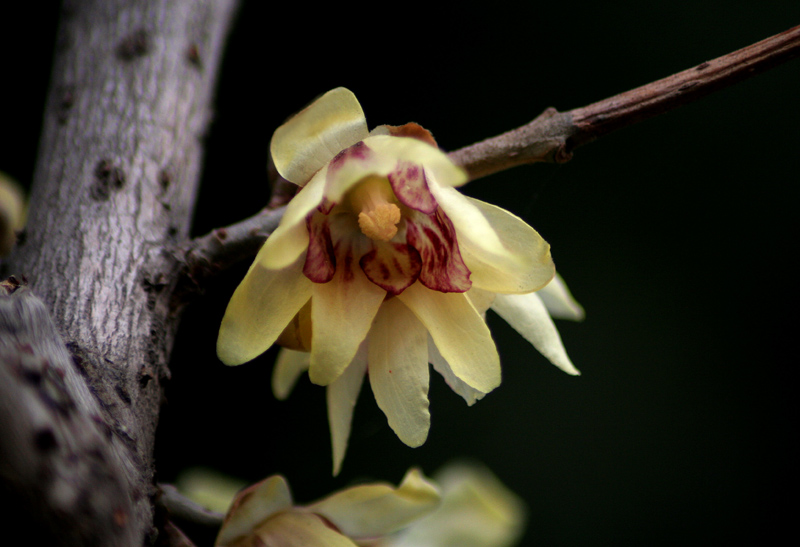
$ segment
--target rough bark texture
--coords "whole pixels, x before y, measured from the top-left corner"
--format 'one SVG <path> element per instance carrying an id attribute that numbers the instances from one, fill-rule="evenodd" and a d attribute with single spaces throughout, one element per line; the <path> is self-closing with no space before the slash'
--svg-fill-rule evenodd
<path id="1" fill-rule="evenodd" d="M 81 388 L 67 387 L 68 397 L 109 434 L 99 452 L 124 470 L 121 480 L 120 512 L 116 513 L 116 531 L 98 538 L 90 523 L 81 523 L 89 531 L 78 542 L 73 535 L 59 537 L 60 545 L 139 545 L 153 541 L 153 443 L 161 397 L 161 380 L 168 376 L 167 362 L 178 321 L 171 288 L 157 273 L 170 269 L 171 258 L 162 251 L 187 236 L 200 175 L 203 137 L 210 120 L 212 96 L 225 37 L 236 7 L 236 0 L 83 0 L 65 2 L 30 205 L 28 225 L 19 247 L 6 263 L 7 273 L 26 278 L 48 312 L 79 376 L 92 397 L 80 399 Z M 43 368 L 39 347 L 22 341 L 12 345 L 8 329 L 2 366 L 16 370 Z M 31 513 L 40 514 L 45 525 L 56 522 L 46 516 L 57 508 L 47 498 L 29 499 Z M 43 479 L 34 476 L 5 486 L 11 496 Z M 76 474 L 73 479 L 93 492 L 92 474 Z M 5 466 L 13 461 L 4 457 L 4 476 L 18 472 Z M 0 420 L 0 436 L 11 428 Z M 20 365 L 20 347 L 27 365 Z M 6 312 L 18 305 L 8 301 Z"/>

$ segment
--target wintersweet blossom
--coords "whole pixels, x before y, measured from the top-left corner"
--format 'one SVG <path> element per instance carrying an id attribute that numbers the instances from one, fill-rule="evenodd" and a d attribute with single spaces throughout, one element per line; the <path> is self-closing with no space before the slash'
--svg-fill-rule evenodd
<path id="1" fill-rule="evenodd" d="M 396 533 L 380 540 L 371 547 L 508 547 L 517 544 L 524 530 L 525 518 L 525 503 L 511 491 L 486 467 L 472 463 L 450 463 L 433 475 L 433 480 L 440 489 L 442 501 L 437 509 Z"/>
<path id="2" fill-rule="evenodd" d="M 295 506 L 287 483 L 281 475 L 272 476 L 242 491 L 236 496 L 226 516 L 215 543 L 216 547 L 254 547 L 260 545 L 275 547 L 356 547 L 356 541 L 373 540 L 394 532 L 435 510 L 440 502 L 439 490 L 417 470 L 411 469 L 397 488 L 381 483 L 356 486 L 333 494 L 312 504 L 304 506 Z"/>
<path id="3" fill-rule="evenodd" d="M 275 131 L 270 148 L 276 168 L 283 177 L 301 187 L 287 207 L 278 229 L 269 237 L 231 299 L 220 328 L 217 350 L 220 360 L 231 366 L 252 360 L 276 342 L 287 348 L 307 353 L 307 368 L 311 382 L 327 386 L 328 408 L 334 452 L 334 473 L 339 469 L 349 435 L 352 410 L 366 371 L 376 400 L 398 437 L 409 446 L 419 446 L 426 440 L 430 422 L 428 403 L 429 362 L 445 377 L 451 387 L 471 403 L 501 384 L 499 357 L 482 313 L 490 306 L 527 328 L 541 317 L 529 311 L 539 297 L 529 295 L 551 282 L 555 272 L 548 244 L 525 222 L 501 208 L 461 195 L 455 188 L 467 182 L 467 174 L 438 149 L 429 133 L 415 124 L 398 127 L 381 126 L 369 133 L 360 104 L 350 91 L 339 87 L 322 96 Z M 296 357 L 288 352 L 293 364 L 278 364 L 278 370 L 298 369 Z M 569 362 L 561 359 L 562 367 L 575 374 Z M 505 297 L 518 294 L 523 300 Z"/>

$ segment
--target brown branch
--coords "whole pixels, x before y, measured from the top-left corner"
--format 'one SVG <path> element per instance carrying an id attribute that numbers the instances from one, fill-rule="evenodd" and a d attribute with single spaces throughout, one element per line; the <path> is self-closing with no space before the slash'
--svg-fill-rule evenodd
<path id="1" fill-rule="evenodd" d="M 519 128 L 450 153 L 451 159 L 466 169 L 472 180 L 519 165 L 537 162 L 563 163 L 571 158 L 573 150 L 604 135 L 697 100 L 715 91 L 732 85 L 800 56 L 800 25 L 747 47 L 657 81 L 586 106 L 562 113 L 550 108 L 531 122 Z"/>

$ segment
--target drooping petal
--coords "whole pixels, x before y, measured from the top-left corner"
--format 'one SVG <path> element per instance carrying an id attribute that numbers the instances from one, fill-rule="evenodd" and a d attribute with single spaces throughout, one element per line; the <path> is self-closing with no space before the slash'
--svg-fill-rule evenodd
<path id="1" fill-rule="evenodd" d="M 337 380 L 327 386 L 326 393 L 329 426 L 331 434 L 333 457 L 333 476 L 338 475 L 346 450 L 350 433 L 353 412 L 367 369 L 366 345 L 362 344 L 353 360 Z"/>
<path id="2" fill-rule="evenodd" d="M 437 488 L 426 479 L 418 469 L 411 469 L 407 473 L 399 487 L 395 488 L 388 484 L 372 484 L 357 486 L 340 491 L 306 508 L 327 518 L 346 535 L 353 538 L 369 538 L 392 533 L 434 510 L 441 500 Z"/>
<path id="3" fill-rule="evenodd" d="M 368 131 L 365 117 L 360 105 L 351 91 L 341 87 L 327 92 L 276 130 L 271 141 L 271 152 L 276 169 L 286 179 L 301 186 L 338 153 L 368 136 Z"/>
<path id="4" fill-rule="evenodd" d="M 428 357 L 429 361 L 437 372 L 441 374 L 450 388 L 467 402 L 468 406 L 472 406 L 477 401 L 483 398 L 487 394 L 469 386 L 458 378 L 453 372 L 449 364 L 442 356 L 432 339 L 429 335 L 428 348 Z"/>
<path id="5" fill-rule="evenodd" d="M 473 286 L 466 294 L 477 311 L 485 318 L 485 312 L 489 309 L 495 298 L 496 294 Z"/>
<path id="6" fill-rule="evenodd" d="M 442 292 L 466 292 L 472 285 L 470 278 L 470 272 L 461 257 L 456 232 L 453 225 L 440 209 L 431 215 L 411 215 L 406 219 L 407 227 L 406 235 L 408 243 L 418 251 L 422 260 L 422 266 L 419 276 L 420 282 L 431 290 Z"/>
<path id="7" fill-rule="evenodd" d="M 279 352 L 274 366 L 272 378 L 272 388 L 274 396 L 279 400 L 285 400 L 289 395 L 301 374 L 307 370 L 309 366 L 309 353 L 305 352 L 297 351 L 285 348 L 281 348 Z"/>
<path id="8" fill-rule="evenodd" d="M 339 261 L 334 277 L 328 283 L 314 284 L 312 304 L 312 343 L 309 374 L 311 382 L 320 385 L 328 385 L 339 377 L 353 359 L 361 343 L 365 339 L 374 318 L 387 292 L 369 281 L 361 269 L 355 261 L 346 259 Z"/>
<path id="9" fill-rule="evenodd" d="M 282 476 L 274 475 L 241 491 L 236 497 L 226 515 L 216 541 L 215 545 L 219 547 L 228 545 L 239 538 L 251 534 L 258 525 L 275 514 L 291 507 L 293 502 L 288 485 Z"/>
<path id="10" fill-rule="evenodd" d="M 217 344 L 217 353 L 220 360 L 227 365 L 238 365 L 251 360 L 267 350 L 275 341 L 294 316 L 312 295 L 312 283 L 302 273 L 302 255 L 291 266 L 277 270 L 270 270 L 263 267 L 257 259 L 235 291 L 229 303 L 221 324 Z"/>
<path id="11" fill-rule="evenodd" d="M 568 357 L 560 336 L 537 292 L 520 295 L 498 295 L 491 307 L 496 312 L 539 351 L 544 356 L 560 369 L 571 375 L 580 375 Z"/>
<path id="12" fill-rule="evenodd" d="M 276 269 L 285 267 L 293 262 L 309 245 L 309 239 L 306 221 L 308 215 L 318 207 L 323 198 L 323 194 L 326 169 L 322 169 L 289 203 L 279 225 L 266 241 L 259 252 L 256 261 L 261 263 L 265 268 Z"/>
<path id="13" fill-rule="evenodd" d="M 277 515 L 262 524 L 256 531 L 257 540 L 247 546 L 252 547 L 357 547 L 356 543 L 330 527 L 316 514 L 298 511 L 288 511 Z"/>
<path id="14" fill-rule="evenodd" d="M 370 332 L 368 346 L 369 380 L 378 405 L 387 417 L 390 426 L 402 442 L 412 447 L 420 446 L 426 440 L 430 424 L 428 405 L 429 372 L 427 354 L 427 334 L 423 326 L 410 310 L 395 297 L 383 303 Z"/>
<path id="15" fill-rule="evenodd" d="M 550 253 L 550 246 L 537 232 L 518 217 L 498 207 L 470 198 L 465 198 L 451 189 L 441 189 L 436 195 L 441 205 L 455 226 L 459 239 L 459 247 L 465 263 L 472 273 L 471 280 L 475 286 L 492 292 L 517 294 L 535 291 L 546 285 L 554 277 L 555 270 Z"/>
<path id="16" fill-rule="evenodd" d="M 298 352 L 310 352 L 312 331 L 311 324 L 311 301 L 309 300 L 300 310 L 285 328 L 276 341 L 277 344 L 284 348 L 294 350 Z"/>
<path id="17" fill-rule="evenodd" d="M 422 260 L 418 251 L 412 246 L 400 243 L 373 241 L 371 250 L 362 256 L 359 263 L 364 273 L 371 282 L 393 295 L 399 294 L 418 279 L 422 266 Z"/>
<path id="18" fill-rule="evenodd" d="M 568 319 L 576 321 L 584 320 L 585 312 L 582 306 L 574 299 L 562 277 L 557 272 L 552 281 L 537 293 L 552 317 L 560 319 Z"/>
<path id="19" fill-rule="evenodd" d="M 427 329 L 444 359 L 448 362 L 455 376 L 476 390 L 487 393 L 499 386 L 501 379 L 500 361 L 495 345 L 485 321 L 472 305 L 466 295 L 461 293 L 443 293 L 432 291 L 418 283 L 413 285 L 397 297 L 414 313 Z"/>

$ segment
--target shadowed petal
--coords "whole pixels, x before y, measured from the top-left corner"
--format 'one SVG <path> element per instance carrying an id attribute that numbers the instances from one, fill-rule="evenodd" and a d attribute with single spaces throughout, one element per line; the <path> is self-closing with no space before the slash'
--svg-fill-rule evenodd
<path id="1" fill-rule="evenodd" d="M 466 292 L 472 285 L 470 278 L 470 272 L 461 257 L 455 229 L 449 219 L 438 209 L 436 213 L 432 215 L 417 214 L 407 218 L 407 242 L 418 251 L 422 260 L 422 268 L 419 275 L 420 282 L 430 289 L 442 292 Z"/>
<path id="2" fill-rule="evenodd" d="M 405 205 L 424 214 L 431 214 L 435 212 L 438 205 L 429 189 L 424 168 L 418 163 L 401 160 L 397 164 L 394 171 L 388 174 L 388 179 L 397 198 Z"/>
<path id="3" fill-rule="evenodd" d="M 217 353 L 221 361 L 228 365 L 237 365 L 252 360 L 271 346 L 294 316 L 312 295 L 312 282 L 302 275 L 301 266 L 305 258 L 301 256 L 289 267 L 278 270 L 267 270 L 256 260 L 231 298 L 221 324 L 217 344 Z"/>
<path id="4" fill-rule="evenodd" d="M 341 87 L 327 92 L 276 130 L 271 141 L 271 152 L 277 171 L 286 179 L 297 184 L 302 185 L 342 150 L 367 137 L 369 133 L 364 115 L 360 105 L 350 90 Z"/>
<path id="5" fill-rule="evenodd" d="M 297 511 L 289 511 L 277 515 L 267 521 L 256 530 L 256 534 L 260 541 L 246 545 L 256 547 L 357 547 L 356 543 L 330 527 L 318 515 Z"/>
<path id="6" fill-rule="evenodd" d="M 557 272 L 552 281 L 537 293 L 546 307 L 551 317 L 579 321 L 583 320 L 585 316 L 584 308 L 574 299 L 562 277 Z"/>
<path id="7" fill-rule="evenodd" d="M 319 385 L 327 385 L 336 380 L 353 359 L 361 343 L 365 339 L 373 320 L 386 294 L 385 290 L 370 282 L 354 260 L 341 260 L 332 281 L 322 284 L 314 284 L 312 304 L 312 343 L 309 376 L 312 382 Z"/>
<path id="8" fill-rule="evenodd" d="M 491 307 L 497 313 L 528 341 L 544 356 L 560 369 L 571 375 L 579 375 L 580 373 L 574 366 L 567 355 L 559 334 L 543 303 L 536 292 L 522 295 L 498 295 Z"/>
<path id="9" fill-rule="evenodd" d="M 274 475 L 247 488 L 238 493 L 226 515 L 215 544 L 220 547 L 227 545 L 241 537 L 250 535 L 259 524 L 276 513 L 290 508 L 293 502 L 288 485 L 282 476 Z"/>
<path id="10" fill-rule="evenodd" d="M 447 202 L 448 206 L 458 203 L 455 214 L 448 208 L 444 209 L 455 225 L 459 238 L 459 247 L 464 261 L 472 273 L 471 280 L 475 286 L 492 292 L 517 294 L 535 291 L 545 286 L 554 276 L 555 270 L 550 253 L 549 244 L 532 228 L 516 216 L 498 207 L 466 197 L 467 208 L 457 198 Z M 473 217 L 475 212 L 482 216 L 500 243 L 499 248 L 489 244 L 492 238 L 485 233 L 483 225 Z"/>
<path id="11" fill-rule="evenodd" d="M 428 357 L 429 361 L 437 372 L 441 374 L 450 388 L 467 402 L 468 406 L 472 406 L 476 401 L 481 399 L 487 394 L 469 386 L 458 378 L 453 372 L 449 364 L 441 355 L 431 337 L 429 335 L 428 348 Z"/>
<path id="12" fill-rule="evenodd" d="M 427 334 L 423 326 L 410 310 L 403 305 L 396 297 L 384 302 L 370 331 L 368 347 L 369 379 L 378 405 L 387 417 L 389 424 L 401 441 L 412 447 L 420 446 L 426 440 L 430 424 L 430 415 L 428 411 L 428 396 L 429 374 L 427 348 Z"/>
<path id="13" fill-rule="evenodd" d="M 308 250 L 303 270 L 304 275 L 316 283 L 326 283 L 333 278 L 336 268 L 336 259 L 334 253 L 334 247 L 332 242 L 330 225 L 328 216 L 318 213 L 312 213 L 307 219 L 308 241 Z"/>
<path id="14" fill-rule="evenodd" d="M 387 484 L 373 484 L 357 486 L 338 492 L 308 507 L 308 509 L 327 518 L 347 536 L 355 538 L 369 538 L 392 533 L 435 509 L 441 500 L 438 491 L 416 468 L 408 471 L 399 487 L 395 488 Z"/>
<path id="15" fill-rule="evenodd" d="M 353 412 L 367 369 L 367 360 L 365 344 L 362 344 L 354 359 L 337 380 L 328 385 L 326 389 L 326 396 L 328 412 L 328 418 L 331 435 L 333 454 L 333 476 L 338 475 L 346 450 L 350 433 Z"/>
<path id="16" fill-rule="evenodd" d="M 279 352 L 274 366 L 272 378 L 272 388 L 274 396 L 279 400 L 285 400 L 289 395 L 301 374 L 307 370 L 309 366 L 309 353 L 283 348 L 281 348 Z"/>
<path id="17" fill-rule="evenodd" d="M 499 357 L 487 325 L 464 293 L 442 293 L 429 290 L 417 282 L 397 297 L 417 316 L 427 329 L 444 359 L 448 362 L 455 376 L 471 387 L 487 394 L 501 383 L 501 373 Z"/>
<path id="18" fill-rule="evenodd" d="M 422 261 L 417 250 L 409 245 L 400 243 L 372 241 L 372 250 L 363 255 L 359 262 L 364 273 L 370 281 L 393 295 L 399 294 L 418 279 L 422 266 Z"/>

